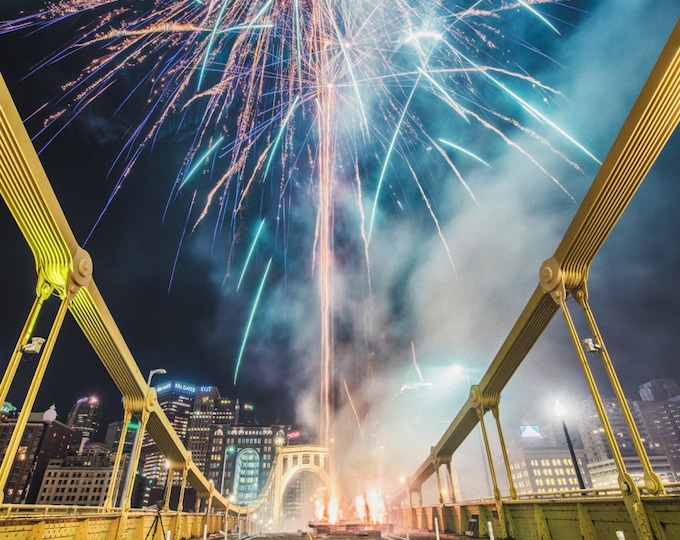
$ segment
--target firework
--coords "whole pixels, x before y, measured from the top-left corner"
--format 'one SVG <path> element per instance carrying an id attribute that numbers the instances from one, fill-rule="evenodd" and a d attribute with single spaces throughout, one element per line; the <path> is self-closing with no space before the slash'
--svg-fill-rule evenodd
<path id="1" fill-rule="evenodd" d="M 546 100 L 556 92 L 519 68 L 509 70 L 507 54 L 514 41 L 501 30 L 503 17 L 526 16 L 539 19 L 551 35 L 559 32 L 543 9 L 554 3 L 548 0 L 478 1 L 463 10 L 444 0 L 274 0 L 243 2 L 220 0 L 65 0 L 49 4 L 40 12 L 0 24 L 0 33 L 57 27 L 72 31 L 72 39 L 37 69 L 62 62 L 70 66 L 87 57 L 54 101 L 40 109 L 48 115 L 35 141 L 43 148 L 94 102 L 115 103 L 114 114 L 131 125 L 112 170 L 116 183 L 103 214 L 142 156 L 166 137 L 177 135 L 186 142 L 175 176 L 167 181 L 168 206 L 188 190 L 191 198 L 180 247 L 189 222 L 195 228 L 209 220 L 216 233 L 226 238 L 230 260 L 235 252 L 240 222 L 256 218 L 261 223 L 244 261 L 236 289 L 240 288 L 266 218 L 279 236 L 302 198 L 314 198 L 316 211 L 310 272 L 317 272 L 320 304 L 320 442 L 327 445 L 332 437 L 334 357 L 333 328 L 333 282 L 336 223 L 342 216 L 335 197 L 338 185 L 352 185 L 360 224 L 355 234 L 369 270 L 372 239 L 391 217 L 418 211 L 429 217 L 454 271 L 454 256 L 446 242 L 429 182 L 432 178 L 455 179 L 474 203 L 475 198 L 458 155 L 493 167 L 492 157 L 466 149 L 479 132 L 487 145 L 508 145 L 564 190 L 556 176 L 533 153 L 516 142 L 512 134 L 522 134 L 579 168 L 548 141 L 551 136 L 562 139 L 587 156 L 593 155 L 531 103 L 534 95 Z M 235 367 L 235 383 L 250 331 L 273 261 L 285 260 L 272 252 L 257 291 Z M 251 198 L 261 202 L 252 208 Z"/>

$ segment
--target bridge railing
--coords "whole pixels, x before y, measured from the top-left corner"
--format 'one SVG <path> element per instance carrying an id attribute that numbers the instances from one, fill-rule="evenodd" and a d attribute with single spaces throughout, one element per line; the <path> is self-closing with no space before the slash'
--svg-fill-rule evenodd
<path id="1" fill-rule="evenodd" d="M 235 521 L 227 522 L 223 513 L 185 513 L 172 511 L 164 512 L 153 510 L 135 510 L 124 512 L 120 509 L 104 510 L 100 507 L 19 505 L 3 505 L 0 515 L 0 537 L 18 540 L 46 538 L 57 540 L 64 539 L 108 539 L 134 540 L 138 539 L 165 540 L 169 531 L 172 538 L 202 538 L 204 533 L 210 534 L 223 533 L 225 529 L 234 529 Z"/>

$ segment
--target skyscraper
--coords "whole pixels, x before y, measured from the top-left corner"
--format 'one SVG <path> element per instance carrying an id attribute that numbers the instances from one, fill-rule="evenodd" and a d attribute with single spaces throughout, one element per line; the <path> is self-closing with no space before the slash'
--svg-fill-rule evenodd
<path id="1" fill-rule="evenodd" d="M 104 441 L 114 452 L 117 450 L 122 432 L 123 425 L 123 421 L 109 422 Z M 128 428 L 126 431 L 126 437 L 123 452 L 126 453 L 130 453 L 132 448 L 135 436 L 139 427 L 137 421 L 133 420 L 128 424 Z"/>
<path id="2" fill-rule="evenodd" d="M 642 401 L 664 401 L 680 395 L 680 387 L 674 380 L 668 379 L 654 379 L 639 386 L 639 391 Z"/>
<path id="3" fill-rule="evenodd" d="M 221 397 L 218 389 L 214 386 L 204 386 L 197 389 L 190 415 L 187 432 L 186 445 L 192 455 L 192 459 L 201 471 L 205 472 L 209 442 L 212 424 L 226 424 L 230 425 L 234 423 L 238 401 Z"/>
<path id="4" fill-rule="evenodd" d="M 159 404 L 172 424 L 177 434 L 190 452 L 193 462 L 205 473 L 211 429 L 214 424 L 231 425 L 235 422 L 238 412 L 238 400 L 221 397 L 217 386 L 198 386 L 178 381 L 170 381 L 156 387 Z M 150 489 L 164 486 L 167 481 L 168 471 L 164 457 L 147 435 L 143 444 L 143 463 L 142 468 L 145 485 Z M 153 501 L 147 500 L 147 504 Z"/>
<path id="5" fill-rule="evenodd" d="M 651 445 L 662 450 L 668 458 L 677 479 L 680 479 L 680 388 L 674 380 L 662 379 L 656 379 L 640 385 L 639 390 L 642 401 L 637 401 L 633 403 L 635 410 L 646 430 Z"/>
<path id="6" fill-rule="evenodd" d="M 607 438 L 592 400 L 588 399 L 580 403 L 579 431 L 582 438 L 592 484 L 596 488 L 604 488 L 618 485 L 618 471 Z M 634 444 L 618 402 L 615 398 L 604 398 L 603 403 L 620 452 L 628 472 L 637 480 L 642 478 L 643 471 Z M 661 446 L 653 443 L 647 428 L 641 417 L 640 409 L 634 403 L 628 402 L 634 421 L 653 469 L 664 482 L 674 481 L 674 475 L 668 457 Z"/>
<path id="7" fill-rule="evenodd" d="M 95 440 L 99 430 L 102 412 L 99 400 L 94 396 L 90 396 L 79 399 L 73 406 L 69 412 L 67 419 L 66 425 L 70 428 L 82 434 L 81 436 L 90 440 Z"/>
<path id="8" fill-rule="evenodd" d="M 196 386 L 178 381 L 170 381 L 156 387 L 158 402 L 182 442 L 186 443 L 189 422 L 196 394 Z M 142 470 L 147 482 L 153 485 L 164 485 L 167 479 L 168 472 L 163 454 L 158 449 L 153 441 L 149 436 L 145 435 L 142 446 L 143 459 Z"/>

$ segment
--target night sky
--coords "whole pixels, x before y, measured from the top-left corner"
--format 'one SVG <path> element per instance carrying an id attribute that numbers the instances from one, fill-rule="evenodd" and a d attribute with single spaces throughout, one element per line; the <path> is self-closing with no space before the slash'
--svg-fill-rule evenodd
<path id="1" fill-rule="evenodd" d="M 264 233 L 241 289 L 235 289 L 248 248 L 263 215 L 273 224 L 271 194 L 279 188 L 263 182 L 248 202 L 237 225 L 218 227 L 214 211 L 191 232 L 195 212 L 181 241 L 193 192 L 171 190 L 197 121 L 190 117 L 161 131 L 153 145 L 145 149 L 95 228 L 121 173 L 117 155 L 144 105 L 141 99 L 119 110 L 120 99 L 136 84 L 135 71 L 121 73 L 112 90 L 86 108 L 48 144 L 49 135 L 37 133 L 61 96 L 61 86 L 76 77 L 96 51 L 92 46 L 58 62 L 32 70 L 76 35 L 80 26 L 68 23 L 33 32 L 24 30 L 0 35 L 0 70 L 35 141 L 48 176 L 77 238 L 92 255 L 96 282 L 143 374 L 161 366 L 169 371 L 154 382 L 172 379 L 219 387 L 222 394 L 254 403 L 260 423 L 293 423 L 311 432 L 316 426 L 318 403 L 318 277 L 312 269 L 316 195 L 312 183 L 291 173 L 294 194 L 285 221 Z M 502 112 L 519 117 L 537 136 L 515 130 L 511 136 L 558 179 L 561 187 L 518 152 L 475 124 L 458 138 L 489 165 L 459 154 L 454 158 L 475 200 L 427 145 L 401 146 L 420 176 L 450 251 L 455 270 L 406 163 L 395 158 L 370 245 L 371 297 L 367 292 L 367 273 L 351 169 L 336 185 L 334 278 L 337 433 L 351 433 L 357 448 L 345 458 L 354 466 L 379 446 L 398 450 L 404 468 L 420 464 L 467 396 L 467 381 L 447 375 L 452 364 L 464 364 L 473 383 L 482 376 L 537 284 L 540 263 L 552 255 L 598 168 L 593 160 L 514 105 Z M 530 13 L 510 10 L 489 21 L 513 45 L 511 54 L 502 49 L 506 69 L 525 72 L 557 93 L 523 87 L 530 102 L 603 161 L 680 13 L 676 1 L 600 1 L 536 7 L 561 32 L 559 36 Z M 637 385 L 654 378 L 680 378 L 680 289 L 672 284 L 680 266 L 680 182 L 680 134 L 675 134 L 592 266 L 589 284 L 591 304 L 628 397 L 637 399 Z M 587 397 L 587 389 L 562 320 L 558 314 L 505 391 L 500 409 L 509 430 L 524 418 L 537 416 L 557 397 L 568 404 Z M 107 421 L 120 419 L 119 394 L 72 319 L 67 317 L 34 408 L 41 411 L 55 402 L 62 422 L 75 399 L 94 393 L 104 401 Z M 5 286 L 0 308 L 0 358 L 8 358 L 33 300 L 34 260 L 4 204 L 0 208 L 0 275 Z M 429 103 L 424 92 L 411 105 L 434 140 L 450 134 L 456 114 Z M 270 256 L 273 263 L 234 386 L 236 360 L 259 283 Z M 34 364 L 24 361 L 8 399 L 19 407 Z M 364 166 L 365 209 L 370 207 L 380 166 Z M 19 8 L 42 3 L 4 0 L 0 6 L 0 21 L 18 17 Z M 46 335 L 57 300 L 42 315 L 36 334 Z M 496 107 L 500 92 L 487 86 L 477 97 Z M 201 204 L 212 179 L 206 172 L 197 196 Z M 426 381 L 433 384 L 401 392 L 405 385 Z M 365 153 L 377 154 L 375 143 Z"/>

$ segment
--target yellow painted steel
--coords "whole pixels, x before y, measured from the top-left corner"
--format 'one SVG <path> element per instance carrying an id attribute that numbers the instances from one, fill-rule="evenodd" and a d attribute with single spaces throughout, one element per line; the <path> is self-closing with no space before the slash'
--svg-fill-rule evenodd
<path id="1" fill-rule="evenodd" d="M 584 199 L 553 256 L 542 265 L 537 287 L 481 380 L 434 448 L 435 456 L 452 455 L 478 424 L 478 409 L 491 410 L 486 401 L 496 399 L 552 319 L 559 307 L 550 294 L 561 286 L 567 294 L 572 294 L 585 286 L 591 263 L 635 193 L 680 120 L 680 22 L 675 28 Z M 428 457 L 409 479 L 408 485 L 393 495 L 393 499 L 405 499 L 409 491 L 417 491 L 434 472 L 433 460 Z"/>
<path id="2" fill-rule="evenodd" d="M 131 413 L 140 416 L 144 412 L 148 413 L 147 431 L 174 468 L 185 471 L 184 478 L 195 490 L 198 498 L 207 498 L 212 492 L 212 504 L 234 514 L 237 510 L 220 494 L 213 491 L 210 483 L 196 466 L 155 398 L 155 392 L 149 388 L 92 277 L 92 262 L 88 254 L 78 244 L 56 197 L 9 93 L 4 80 L 0 76 L 0 192 L 34 256 L 38 278 L 35 300 L 0 385 L 0 397 L 6 397 L 21 357 L 21 346 L 26 344 L 31 336 L 31 329 L 43 303 L 51 293 L 62 298 L 61 318 L 67 307 L 76 321 L 121 393 Z M 27 415 L 30 411 L 60 326 L 60 320 L 55 320 L 54 330 L 45 344 L 35 376 L 22 411 Z M 4 485 L 12 462 L 8 457 L 0 469 L 0 493 L 4 493 Z M 17 440 L 27 421 L 27 417 L 17 422 Z M 6 454 L 14 455 L 10 448 Z"/>
<path id="3" fill-rule="evenodd" d="M 393 500 L 402 500 L 414 492 L 419 493 L 424 482 L 432 476 L 436 459 L 452 455 L 476 426 L 477 422 L 481 422 L 486 441 L 483 419 L 485 412 L 494 408 L 500 398 L 501 392 L 547 326 L 558 309 L 562 310 L 587 380 L 592 379 L 583 351 L 566 306 L 567 297 L 571 295 L 582 306 L 590 328 L 600 348 L 600 355 L 618 400 L 643 468 L 646 492 L 661 498 L 667 494 L 659 478 L 653 471 L 593 316 L 587 301 L 587 279 L 590 265 L 680 121 L 680 21 L 676 26 L 583 201 L 553 256 L 541 265 L 538 285 L 479 384 L 471 388 L 470 396 L 432 451 L 432 456 L 425 460 L 401 490 L 393 495 Z M 616 447 L 615 439 L 611 435 L 610 442 L 619 471 L 620 501 L 626 510 L 627 530 L 640 539 L 671 538 L 655 520 L 654 510 L 627 472 Z M 510 534 L 514 521 L 505 507 L 513 501 L 500 500 L 494 477 L 494 489 L 501 527 L 507 526 Z M 534 520 L 527 530 L 533 535 L 544 527 L 543 517 L 548 514 L 542 509 L 534 511 Z M 600 407 L 598 411 L 606 433 L 612 431 L 604 409 Z M 582 523 L 582 534 L 588 538 L 593 536 L 591 523 Z M 601 401 L 593 379 L 589 385 L 596 404 Z M 671 519 L 677 521 L 680 517 L 678 498 L 671 498 L 676 506 Z M 581 509 L 581 515 L 594 515 Z M 511 488 L 511 499 L 516 496 Z"/>
<path id="4" fill-rule="evenodd" d="M 498 532 L 501 528 L 501 515 L 507 523 L 509 537 L 518 540 L 545 538 L 561 540 L 582 538 L 588 540 L 617 539 L 616 531 L 622 531 L 626 540 L 632 540 L 638 537 L 623 499 L 609 494 L 603 494 L 598 497 L 585 497 L 578 493 L 555 492 L 538 494 L 543 498 L 530 498 L 524 496 L 518 500 L 505 500 L 501 508 L 494 500 L 450 504 L 427 507 L 403 508 L 393 507 L 389 509 L 388 521 L 399 528 L 407 528 L 415 534 L 422 529 L 434 530 L 433 519 L 439 514 L 447 525 L 446 532 L 464 535 L 474 521 L 478 522 L 479 534 L 475 537 L 484 537 L 484 532 L 488 533 L 487 522 L 491 522 L 496 538 L 500 537 Z M 655 538 L 659 540 L 674 540 L 680 537 L 680 506 L 676 497 L 668 495 L 643 498 L 648 513 Z"/>
<path id="5" fill-rule="evenodd" d="M 153 539 L 165 540 L 163 531 L 181 531 L 180 536 L 173 534 L 171 538 L 201 538 L 205 524 L 209 533 L 217 533 L 225 528 L 225 518 L 224 514 L 168 513 L 158 513 L 154 511 L 136 511 L 123 514 L 119 511 L 106 512 L 93 508 L 71 508 L 62 506 L 56 507 L 36 507 L 37 512 L 28 512 L 16 505 L 8 516 L 5 512 L 0 515 L 0 537 L 9 540 L 41 540 L 45 538 L 56 540 L 106 540 L 117 538 L 124 540 L 151 539 L 150 531 L 154 528 L 154 520 L 159 519 Z"/>

